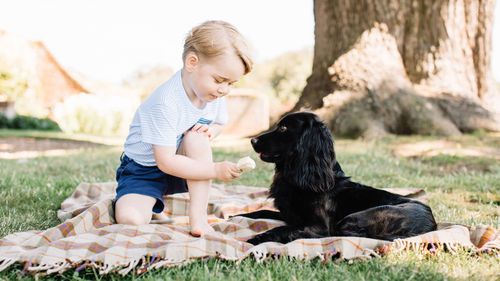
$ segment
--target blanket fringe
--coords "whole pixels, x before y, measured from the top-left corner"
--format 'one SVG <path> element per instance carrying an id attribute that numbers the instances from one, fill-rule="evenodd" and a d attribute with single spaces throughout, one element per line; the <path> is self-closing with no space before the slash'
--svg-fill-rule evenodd
<path id="1" fill-rule="evenodd" d="M 40 272 L 49 270 L 55 267 L 57 265 L 51 264 L 40 264 L 36 265 L 28 266 L 26 269 L 29 271 Z"/>
<path id="2" fill-rule="evenodd" d="M 6 269 L 16 262 L 17 260 L 18 259 L 6 258 L 2 258 L 4 259 L 0 260 L 0 272 Z"/>
<path id="3" fill-rule="evenodd" d="M 363 255 L 363 257 L 369 258 L 376 257 L 380 257 L 382 256 L 375 251 L 371 249 L 365 249 Z"/>
<path id="4" fill-rule="evenodd" d="M 298 254 L 286 253 L 286 256 L 282 253 L 269 253 L 267 248 L 258 246 L 253 247 L 245 257 L 249 255 L 253 256 L 257 262 L 262 262 L 271 258 L 278 259 L 280 256 L 298 260 L 310 260 L 316 258 L 318 258 L 321 262 L 325 263 L 332 260 L 334 258 L 342 258 L 342 253 L 336 250 L 324 252 L 316 252 L 311 255 L 307 253 Z M 381 255 L 374 250 L 366 248 L 361 255 L 356 258 L 361 259 L 370 259 L 374 257 L 381 257 Z M 235 262 L 240 262 L 244 257 L 237 261 Z"/>
<path id="5" fill-rule="evenodd" d="M 476 253 L 491 253 L 496 252 L 497 255 L 500 256 L 500 240 L 493 240 L 486 243 L 480 248 L 476 250 Z"/>
<path id="6" fill-rule="evenodd" d="M 267 249 L 264 248 L 259 245 L 253 248 L 250 253 L 253 255 L 257 262 L 263 262 L 266 258 L 268 253 Z"/>
<path id="7" fill-rule="evenodd" d="M 320 260 L 325 263 L 334 259 L 335 258 L 339 258 L 341 257 L 341 253 L 334 247 L 332 249 L 322 253 L 322 257 L 320 257 Z"/>
<path id="8" fill-rule="evenodd" d="M 104 275 L 114 271 L 123 276 L 127 275 L 132 270 L 137 269 L 137 273 L 140 274 L 155 269 L 164 267 L 181 265 L 189 262 L 189 260 L 174 260 L 157 256 L 150 256 L 148 255 L 131 261 L 126 264 L 117 265 L 113 264 L 86 261 L 79 266 L 77 270 L 82 269 L 88 266 L 98 269 L 99 275 Z M 435 254 L 446 250 L 454 254 L 458 252 L 461 247 L 460 243 L 450 243 L 448 242 L 442 243 L 420 242 L 397 239 L 389 246 L 391 251 L 399 252 L 404 251 L 411 251 L 422 254 Z M 46 274 L 61 273 L 73 267 L 76 265 L 68 261 L 63 261 L 52 264 L 45 264 L 31 265 L 26 267 L 27 271 L 36 272 L 40 273 L 45 271 Z M 500 240 L 494 240 L 486 243 L 480 248 L 474 250 L 473 253 L 479 254 L 484 253 L 490 254 L 495 253 L 500 256 Z M 247 255 L 252 255 L 258 263 L 267 260 L 270 256 L 266 247 L 258 245 L 252 248 Z M 315 253 L 314 257 L 318 257 L 322 262 L 326 262 L 332 259 L 332 257 L 338 253 L 336 250 L 331 252 L 319 252 Z M 5 258 L 0 261 L 0 271 L 3 271 L 13 264 L 18 261 L 17 259 Z M 379 257 L 382 255 L 371 249 L 365 249 L 361 258 L 366 259 L 373 257 Z M 302 260 L 308 258 L 306 253 L 303 255 L 288 255 L 288 257 L 294 258 Z"/>
<path id="9" fill-rule="evenodd" d="M 64 261 L 66 262 L 61 262 L 59 265 L 55 264 L 49 269 L 47 269 L 46 273 L 49 274 L 54 273 L 56 272 L 61 273 L 72 267 L 72 265 L 68 262 Z"/>
<path id="10" fill-rule="evenodd" d="M 164 267 L 174 266 L 186 264 L 190 262 L 190 260 L 180 260 L 164 259 L 160 259 L 160 260 L 150 265 L 146 270 L 147 271 L 154 269 L 158 269 Z"/>
<path id="11" fill-rule="evenodd" d="M 137 259 L 132 261 L 131 261 L 126 268 L 124 268 L 118 271 L 118 275 L 119 274 L 123 276 L 124 276 L 132 270 L 138 265 L 141 260 L 142 259 Z"/>
<path id="12" fill-rule="evenodd" d="M 56 273 L 63 273 L 69 269 L 74 268 L 79 271 L 87 267 L 97 269 L 100 275 L 105 275 L 111 272 L 116 272 L 123 276 L 135 269 L 137 274 L 141 274 L 150 270 L 164 267 L 177 266 L 191 262 L 195 258 L 178 260 L 151 253 L 150 254 L 119 264 L 114 264 L 91 261 L 88 260 L 75 263 L 67 259 L 49 263 L 39 264 L 33 264 L 26 262 L 24 266 L 24 270 L 30 272 L 51 274 Z M 365 259 L 373 257 L 379 257 L 383 255 L 388 251 L 393 252 L 411 251 L 420 255 L 434 255 L 445 251 L 454 254 L 458 253 L 465 249 L 472 255 L 487 254 L 492 254 L 500 257 L 500 240 L 496 238 L 485 243 L 479 248 L 474 247 L 470 248 L 454 242 L 442 242 L 414 241 L 402 239 L 395 239 L 393 243 L 387 244 L 374 250 L 368 249 L 364 249 L 362 255 L 358 258 Z M 289 252 L 277 251 L 268 248 L 269 245 L 258 245 L 251 248 L 242 256 L 233 260 L 238 262 L 249 256 L 253 256 L 258 263 L 262 262 L 270 258 L 277 258 L 280 256 L 286 256 L 293 259 L 301 260 L 305 259 L 318 258 L 323 262 L 331 261 L 333 257 L 342 258 L 342 253 L 334 249 L 327 252 L 322 252 L 293 254 Z M 19 262 L 19 258 L 8 258 L 4 257 L 0 259 L 0 271 L 3 271 L 15 263 Z M 218 253 L 216 257 L 226 260 L 230 258 L 222 254 Z"/>
<path id="13" fill-rule="evenodd" d="M 444 242 L 434 242 L 436 243 L 428 242 L 423 242 L 411 241 L 400 239 L 395 239 L 391 245 L 390 250 L 395 252 L 408 251 L 412 251 L 416 254 L 436 254 L 442 252 L 446 250 L 452 254 L 456 254 L 463 246 L 458 243 Z"/>
<path id="14" fill-rule="evenodd" d="M 96 266 L 98 268 L 99 272 L 100 275 L 104 275 L 109 273 L 117 268 L 117 266 L 107 263 L 105 263 L 101 265 L 93 265 Z"/>

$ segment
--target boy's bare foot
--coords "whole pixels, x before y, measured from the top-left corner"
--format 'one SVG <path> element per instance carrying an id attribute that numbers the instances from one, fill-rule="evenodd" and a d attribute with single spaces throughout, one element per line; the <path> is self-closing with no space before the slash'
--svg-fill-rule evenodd
<path id="1" fill-rule="evenodd" d="M 190 234 L 195 237 L 200 237 L 204 235 L 205 235 L 209 234 L 214 235 L 218 233 L 207 223 L 203 223 L 200 225 L 192 225 L 191 227 Z"/>

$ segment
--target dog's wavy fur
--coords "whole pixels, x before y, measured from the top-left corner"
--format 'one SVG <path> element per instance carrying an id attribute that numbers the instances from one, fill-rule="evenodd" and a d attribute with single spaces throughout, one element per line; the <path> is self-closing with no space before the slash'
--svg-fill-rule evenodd
<path id="1" fill-rule="evenodd" d="M 252 146 L 263 161 L 275 164 L 275 173 L 270 190 L 270 197 L 274 198 L 274 203 L 279 212 L 267 211 L 259 211 L 241 215 L 252 218 L 269 218 L 284 220 L 287 225 L 275 228 L 251 238 L 248 242 L 254 244 L 270 241 L 285 243 L 301 238 L 316 238 L 330 236 L 356 236 L 390 240 L 412 236 L 435 230 L 436 224 L 431 210 L 427 205 L 415 200 L 351 181 L 349 177 L 345 177 L 343 172 L 336 160 L 332 135 L 325 125 L 315 114 L 306 112 L 291 113 L 281 119 L 274 128 L 252 139 Z"/>

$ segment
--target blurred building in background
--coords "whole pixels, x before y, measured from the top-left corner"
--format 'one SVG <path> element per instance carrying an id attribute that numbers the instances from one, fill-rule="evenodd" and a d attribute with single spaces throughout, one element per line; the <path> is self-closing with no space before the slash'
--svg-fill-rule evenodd
<path id="1" fill-rule="evenodd" d="M 10 104 L 14 101 L 17 112 L 28 115 L 45 116 L 50 116 L 51 110 L 55 104 L 61 101 L 68 96 L 88 91 L 77 81 L 59 64 L 51 53 L 42 42 L 23 39 L 5 31 L 0 31 L 0 72 L 1 76 L 0 85 L 0 99 Z"/>

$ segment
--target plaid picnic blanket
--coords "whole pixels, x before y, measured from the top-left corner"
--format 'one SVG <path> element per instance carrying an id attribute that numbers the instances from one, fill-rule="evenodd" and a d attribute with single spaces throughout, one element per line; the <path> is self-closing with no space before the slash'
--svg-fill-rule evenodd
<path id="1" fill-rule="evenodd" d="M 458 247 L 468 248 L 475 252 L 500 252 L 500 239 L 498 230 L 487 226 L 468 227 L 460 225 L 444 225 L 437 231 L 406 239 L 399 239 L 394 242 L 356 237 L 328 237 L 320 239 L 301 239 L 285 244 L 270 242 L 255 246 L 245 242 L 247 238 L 284 224 L 280 221 L 237 217 L 228 218 L 235 214 L 264 209 L 272 209 L 272 200 L 267 198 L 267 189 L 259 187 L 213 185 L 209 204 L 210 222 L 220 235 L 209 235 L 199 238 L 189 236 L 187 211 L 189 202 L 187 193 L 170 195 L 166 197 L 167 214 L 173 219 L 167 223 L 158 222 L 146 225 L 136 226 L 115 224 L 112 204 L 116 183 L 82 183 L 76 189 L 73 194 L 62 203 L 58 216 L 64 223 L 43 231 L 30 231 L 11 234 L 0 240 L 0 272 L 16 262 L 22 263 L 26 272 L 47 274 L 66 271 L 72 267 L 78 271 L 86 267 L 94 267 L 102 274 L 114 272 L 124 275 L 133 270 L 139 273 L 166 266 L 180 265 L 196 259 L 210 257 L 236 261 L 252 256 L 259 260 L 274 256 L 289 256 L 301 259 L 319 258 L 325 260 L 335 258 L 351 259 L 379 256 L 390 251 L 398 251 L 408 249 L 431 254 L 443 249 L 453 251 Z M 418 193 L 422 190 L 390 190 L 402 194 Z"/>

